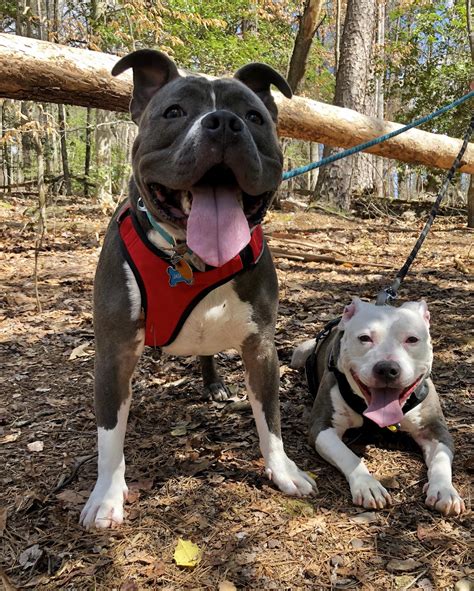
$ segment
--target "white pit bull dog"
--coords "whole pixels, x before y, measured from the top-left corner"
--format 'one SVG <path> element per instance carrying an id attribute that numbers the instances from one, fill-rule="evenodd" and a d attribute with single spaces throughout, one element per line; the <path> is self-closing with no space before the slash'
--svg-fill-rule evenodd
<path id="1" fill-rule="evenodd" d="M 368 471 L 362 460 L 343 443 L 342 438 L 347 429 L 362 427 L 367 420 L 374 422 L 381 428 L 399 429 L 410 434 L 422 449 L 428 469 L 428 482 L 425 487 L 427 505 L 446 515 L 462 513 L 465 509 L 463 501 L 452 484 L 453 443 L 445 422 L 436 390 L 430 377 L 433 356 L 429 328 L 429 312 L 425 301 L 404 303 L 401 307 L 377 306 L 356 298 L 345 310 L 338 326 L 332 330 L 328 337 L 318 343 L 313 339 L 302 344 L 293 352 L 292 367 L 302 367 L 305 363 L 309 388 L 316 397 L 311 414 L 309 440 L 321 456 L 340 470 L 349 482 L 353 501 L 357 505 L 373 509 L 386 507 L 391 501 L 389 493 Z"/>

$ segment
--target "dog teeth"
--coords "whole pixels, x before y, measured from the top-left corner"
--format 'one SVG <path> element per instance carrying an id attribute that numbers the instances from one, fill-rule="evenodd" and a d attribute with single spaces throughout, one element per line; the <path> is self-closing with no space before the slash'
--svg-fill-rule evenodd
<path id="1" fill-rule="evenodd" d="M 185 215 L 189 215 L 191 210 L 192 199 L 189 192 L 183 192 L 181 196 L 181 208 Z"/>

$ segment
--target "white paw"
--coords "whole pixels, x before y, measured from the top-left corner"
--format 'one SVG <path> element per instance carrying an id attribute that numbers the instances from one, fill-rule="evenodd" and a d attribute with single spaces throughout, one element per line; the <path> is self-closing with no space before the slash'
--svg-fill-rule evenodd
<path id="1" fill-rule="evenodd" d="M 465 511 L 465 505 L 462 499 L 454 487 L 450 484 L 439 484 L 428 482 L 424 487 L 423 491 L 427 494 L 425 502 L 427 506 L 440 512 L 446 515 L 459 515 Z"/>
<path id="2" fill-rule="evenodd" d="M 352 499 L 354 504 L 370 509 L 381 509 L 391 504 L 391 497 L 381 483 L 369 474 L 355 476 L 350 483 L 350 487 L 352 495 Z"/>
<path id="3" fill-rule="evenodd" d="M 80 522 L 87 529 L 94 527 L 101 529 L 111 528 L 119 526 L 123 521 L 123 505 L 128 493 L 128 488 L 123 478 L 105 480 L 98 480 L 86 504 L 81 513 Z"/>
<path id="4" fill-rule="evenodd" d="M 289 495 L 302 497 L 309 495 L 317 490 L 316 484 L 313 479 L 297 467 L 295 463 L 284 454 L 280 454 L 270 459 L 266 467 L 266 473 L 269 479 L 272 480 L 281 491 Z"/>

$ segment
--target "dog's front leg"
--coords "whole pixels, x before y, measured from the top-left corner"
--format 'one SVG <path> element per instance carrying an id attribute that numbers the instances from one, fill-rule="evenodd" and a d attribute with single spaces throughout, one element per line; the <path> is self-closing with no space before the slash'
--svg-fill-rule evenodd
<path id="1" fill-rule="evenodd" d="M 95 409 L 97 422 L 98 444 L 98 477 L 93 490 L 81 514 L 80 521 L 85 527 L 106 528 L 121 524 L 123 520 L 123 505 L 128 491 L 125 480 L 124 440 L 131 398 L 131 380 L 134 369 L 144 347 L 144 334 L 139 291 L 128 266 L 108 265 L 106 242 L 96 275 L 94 298 L 95 358 Z"/>
<path id="2" fill-rule="evenodd" d="M 452 470 L 453 446 L 451 438 L 447 430 L 443 425 L 439 424 L 437 430 L 438 440 L 434 434 L 425 429 L 419 433 L 413 435 L 416 441 L 422 449 L 425 460 L 428 470 L 428 481 L 425 485 L 423 490 L 426 494 L 426 505 L 446 515 L 458 515 L 465 511 L 465 506 L 463 501 L 459 494 L 452 484 Z"/>
<path id="3" fill-rule="evenodd" d="M 354 504 L 373 509 L 383 508 L 392 501 L 390 496 L 381 483 L 370 474 L 362 459 L 350 450 L 342 440 L 344 434 L 349 428 L 359 427 L 363 424 L 362 417 L 353 411 L 344 401 L 334 380 L 333 374 L 327 371 L 323 375 L 310 417 L 309 442 L 313 445 L 320 456 L 340 470 L 346 478 L 349 484 Z"/>
<path id="4" fill-rule="evenodd" d="M 421 447 L 428 470 L 428 481 L 424 487 L 426 495 L 425 505 L 446 515 L 458 515 L 465 511 L 464 502 L 452 484 L 452 463 L 454 452 L 454 444 L 446 424 L 435 387 L 431 380 L 428 380 L 429 392 L 424 401 L 418 406 L 407 412 L 402 423 L 402 429 L 411 434 L 417 444 Z"/>
<path id="5" fill-rule="evenodd" d="M 242 355 L 246 372 L 246 383 L 248 394 L 256 424 L 260 442 L 260 448 L 265 461 L 266 474 L 278 487 L 283 492 L 297 496 L 304 496 L 310 494 L 316 486 L 313 480 L 292 461 L 286 456 L 281 436 L 279 402 L 279 367 L 277 353 L 273 341 L 255 334 L 246 339 L 242 348 Z"/>
<path id="6" fill-rule="evenodd" d="M 352 496 L 353 503 L 367 508 L 378 509 L 384 508 L 391 503 L 391 498 L 389 494 L 379 481 L 370 474 L 362 459 L 355 454 L 344 444 L 335 428 L 331 427 L 320 431 L 314 439 L 316 451 L 327 461 L 339 469 L 344 475 L 349 483 Z"/>

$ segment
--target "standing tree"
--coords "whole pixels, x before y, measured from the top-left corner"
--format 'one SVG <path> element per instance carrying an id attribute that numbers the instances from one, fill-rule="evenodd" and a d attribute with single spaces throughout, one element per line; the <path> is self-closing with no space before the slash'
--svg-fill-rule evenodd
<path id="1" fill-rule="evenodd" d="M 471 55 L 471 59 L 474 66 L 474 31 L 472 19 L 472 5 L 471 0 L 466 0 L 466 12 L 467 28 L 469 39 L 469 43 Z M 470 182 L 467 196 L 468 214 L 468 222 L 467 224 L 469 228 L 474 228 L 474 175 L 470 175 Z"/>
<path id="2" fill-rule="evenodd" d="M 373 74 L 374 35 L 376 27 L 377 0 L 348 0 L 341 46 L 339 66 L 336 77 L 336 85 L 334 105 L 350 108 L 367 115 L 374 114 L 374 94 L 372 86 Z M 340 160 L 321 169 L 315 191 L 315 195 L 329 201 L 333 204 L 344 209 L 350 209 L 351 197 L 354 192 L 365 192 L 373 189 L 373 177 L 372 156 L 365 154 L 358 154 L 351 157 Z M 324 157 L 339 150 L 325 148 Z"/>

